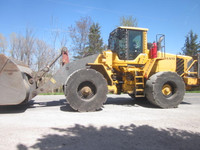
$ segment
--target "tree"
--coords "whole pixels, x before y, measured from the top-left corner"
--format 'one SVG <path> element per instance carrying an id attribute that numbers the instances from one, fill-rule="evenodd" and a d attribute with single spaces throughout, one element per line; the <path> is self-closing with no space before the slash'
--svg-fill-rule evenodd
<path id="1" fill-rule="evenodd" d="M 52 60 L 53 57 L 54 59 L 54 54 L 55 56 L 53 48 L 50 47 L 47 43 L 42 40 L 37 39 L 35 43 L 35 50 L 34 54 L 35 56 L 35 66 L 36 66 L 35 70 L 38 71 L 39 71 L 48 65 Z"/>
<path id="2" fill-rule="evenodd" d="M 103 41 L 100 34 L 100 27 L 98 23 L 93 23 L 91 27 L 90 26 L 89 39 L 88 54 L 89 55 L 90 55 L 102 52 L 104 48 L 103 45 Z"/>
<path id="3" fill-rule="evenodd" d="M 72 40 L 72 49 L 74 52 L 74 58 L 77 59 L 82 58 L 87 54 L 87 50 L 86 46 L 88 45 L 89 39 L 88 40 L 89 30 L 91 25 L 91 21 L 92 22 L 90 17 L 83 17 L 78 21 L 76 21 L 75 26 L 73 26 L 69 27 L 70 36 Z"/>
<path id="4" fill-rule="evenodd" d="M 198 38 L 198 35 L 192 32 L 194 31 L 191 30 L 186 37 L 185 43 L 183 49 L 182 47 L 182 51 L 184 55 L 193 56 L 197 55 L 198 52 L 200 52 L 200 43 L 197 42 Z"/>
<path id="5" fill-rule="evenodd" d="M 120 26 L 126 26 L 137 27 L 138 25 L 137 19 L 132 16 L 125 16 L 127 17 L 123 16 L 121 17 L 120 18 Z"/>
<path id="6" fill-rule="evenodd" d="M 5 53 L 6 47 L 7 49 L 7 41 L 5 37 L 1 34 L 0 35 L 0 53 Z"/>
<path id="7" fill-rule="evenodd" d="M 10 36 L 10 46 L 11 50 L 10 52 L 12 57 L 17 59 L 18 60 L 22 61 L 30 67 L 31 67 L 32 63 L 33 53 L 34 55 L 34 49 L 35 39 L 33 34 L 33 30 L 29 28 L 26 28 L 25 36 L 19 34 L 13 33 Z"/>
<path id="8" fill-rule="evenodd" d="M 24 50 L 23 45 L 24 41 L 24 37 L 20 35 L 13 32 L 12 34 L 11 32 L 10 39 L 10 47 L 11 51 L 10 49 L 11 57 L 12 57 L 18 60 L 23 61 L 23 48 Z"/>
<path id="9" fill-rule="evenodd" d="M 64 28 L 59 25 L 59 19 L 53 16 L 51 18 L 51 24 L 50 22 L 51 28 L 50 34 L 51 44 L 52 49 L 56 55 L 56 52 L 58 55 L 61 51 L 60 50 L 62 47 L 66 47 L 67 43 L 68 35 L 68 31 Z M 58 61 L 53 65 L 51 71 L 52 69 L 54 73 L 59 68 L 62 66 L 62 59 L 58 59 L 60 60 Z M 59 51 L 58 49 L 59 48 Z"/>
<path id="10" fill-rule="evenodd" d="M 53 49 L 56 51 L 56 47 L 59 46 L 61 48 L 66 46 L 67 42 L 67 33 L 68 33 L 66 29 L 58 26 L 59 22 L 58 24 L 58 18 L 55 18 L 53 15 L 51 18 L 51 31 L 50 36 Z"/>
<path id="11" fill-rule="evenodd" d="M 31 66 L 32 62 L 32 58 L 34 53 L 34 49 L 35 39 L 33 34 L 33 30 L 30 28 L 26 28 L 26 31 L 24 41 L 24 48 L 23 46 L 24 50 L 23 48 L 24 54 L 24 59 L 23 61 L 29 66 Z"/>

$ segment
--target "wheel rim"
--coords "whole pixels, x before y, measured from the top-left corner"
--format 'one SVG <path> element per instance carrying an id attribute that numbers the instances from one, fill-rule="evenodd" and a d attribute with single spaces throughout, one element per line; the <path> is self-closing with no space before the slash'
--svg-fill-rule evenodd
<path id="1" fill-rule="evenodd" d="M 82 82 L 79 86 L 77 90 L 78 94 L 81 98 L 81 99 L 88 100 L 92 98 L 96 93 L 96 87 L 93 83 L 89 81 L 84 81 L 86 82 Z"/>
<path id="2" fill-rule="evenodd" d="M 167 83 L 163 85 L 162 90 L 162 94 L 167 97 L 171 96 L 173 93 L 173 89 L 171 85 Z"/>

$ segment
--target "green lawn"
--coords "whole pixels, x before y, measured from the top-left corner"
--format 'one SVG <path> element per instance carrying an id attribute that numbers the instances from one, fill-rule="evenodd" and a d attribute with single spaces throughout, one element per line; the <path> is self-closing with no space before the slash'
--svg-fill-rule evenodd
<path id="1" fill-rule="evenodd" d="M 186 93 L 200 93 L 200 91 L 186 91 Z"/>

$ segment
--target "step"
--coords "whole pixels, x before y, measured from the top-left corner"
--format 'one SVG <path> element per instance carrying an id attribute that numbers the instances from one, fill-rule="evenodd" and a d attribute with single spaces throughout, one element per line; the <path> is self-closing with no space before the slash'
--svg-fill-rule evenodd
<path id="1" fill-rule="evenodd" d="M 136 92 L 143 92 L 145 90 L 143 89 L 136 89 Z"/>
<path id="2" fill-rule="evenodd" d="M 143 76 L 135 76 L 135 78 L 143 78 Z"/>
<path id="3" fill-rule="evenodd" d="M 137 82 L 134 84 L 139 85 L 144 85 L 144 83 L 142 82 Z"/>
<path id="4" fill-rule="evenodd" d="M 145 95 L 135 95 L 135 97 L 145 97 Z"/>

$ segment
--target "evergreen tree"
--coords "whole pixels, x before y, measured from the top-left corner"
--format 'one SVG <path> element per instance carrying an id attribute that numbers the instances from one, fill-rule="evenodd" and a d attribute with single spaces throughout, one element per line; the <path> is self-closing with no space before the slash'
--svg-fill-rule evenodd
<path id="1" fill-rule="evenodd" d="M 183 48 L 182 49 L 184 55 L 193 56 L 197 55 L 198 52 L 200 52 L 200 43 L 197 42 L 198 38 L 198 35 L 192 32 L 194 31 L 191 30 L 186 37 L 185 43 Z"/>
<path id="2" fill-rule="evenodd" d="M 96 54 L 102 52 L 104 48 L 103 47 L 103 41 L 100 34 L 100 27 L 98 23 L 93 23 L 90 28 L 89 37 L 89 46 L 87 47 L 88 51 L 88 55 Z"/>

